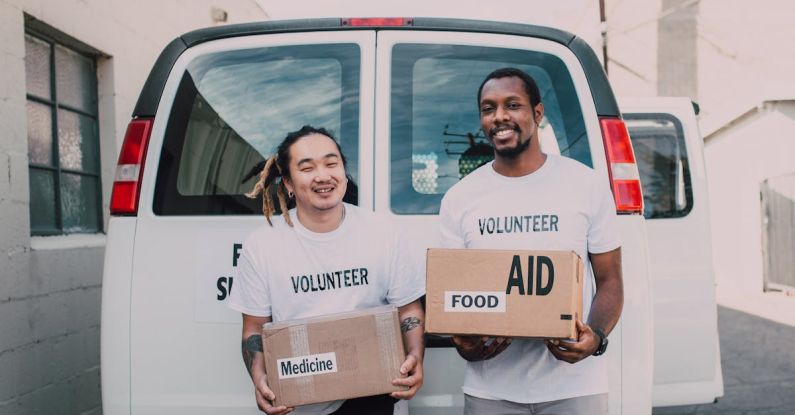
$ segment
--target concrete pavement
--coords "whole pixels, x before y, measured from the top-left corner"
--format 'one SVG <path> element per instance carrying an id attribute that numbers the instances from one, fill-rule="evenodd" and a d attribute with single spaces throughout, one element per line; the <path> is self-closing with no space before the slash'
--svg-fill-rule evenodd
<path id="1" fill-rule="evenodd" d="M 730 308 L 718 306 L 718 318 L 724 385 L 724 397 L 714 404 L 661 408 L 654 409 L 653 415 L 687 415 L 691 414 L 728 415 L 795 415 L 795 326 L 774 321 Z M 787 298 L 788 302 L 773 301 L 774 311 L 765 311 L 770 315 L 774 315 L 775 310 L 792 313 L 777 319 L 787 321 L 795 317 L 795 298 Z"/>

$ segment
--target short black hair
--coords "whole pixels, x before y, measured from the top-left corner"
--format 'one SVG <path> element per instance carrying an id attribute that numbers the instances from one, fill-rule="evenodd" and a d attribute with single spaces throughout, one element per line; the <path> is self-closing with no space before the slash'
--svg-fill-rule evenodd
<path id="1" fill-rule="evenodd" d="M 477 100 L 477 104 L 479 107 L 483 87 L 489 80 L 510 77 L 517 77 L 523 81 L 525 91 L 529 98 L 533 108 L 541 102 L 540 92 L 536 82 L 529 74 L 519 69 L 511 67 L 506 67 L 495 70 L 488 74 L 481 84 L 478 90 Z"/>

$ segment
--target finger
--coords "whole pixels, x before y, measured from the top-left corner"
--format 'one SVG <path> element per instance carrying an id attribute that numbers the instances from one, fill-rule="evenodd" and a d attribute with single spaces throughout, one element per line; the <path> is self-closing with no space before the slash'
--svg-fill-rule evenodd
<path id="1" fill-rule="evenodd" d="M 391 397 L 398 399 L 410 400 L 411 399 L 415 396 L 419 388 L 419 385 L 416 385 L 404 391 L 397 391 L 390 394 Z"/>
<path id="2" fill-rule="evenodd" d="M 416 365 L 418 360 L 417 359 L 414 355 L 408 355 L 403 363 L 400 368 L 400 373 L 404 376 L 412 371 Z"/>
<path id="3" fill-rule="evenodd" d="M 492 357 L 496 356 L 503 352 L 511 343 L 511 339 L 506 339 L 506 340 L 499 344 L 498 346 L 493 353 Z"/>
<path id="4" fill-rule="evenodd" d="M 558 345 L 554 345 L 551 341 L 547 341 L 546 344 L 547 347 L 550 352 L 556 359 L 570 363 L 574 363 L 579 360 L 576 360 L 576 355 L 563 349 Z"/>
<path id="5" fill-rule="evenodd" d="M 392 382 L 393 385 L 398 386 L 403 386 L 408 387 L 410 388 L 414 386 L 418 379 L 417 375 L 413 375 L 411 376 L 394 379 Z"/>

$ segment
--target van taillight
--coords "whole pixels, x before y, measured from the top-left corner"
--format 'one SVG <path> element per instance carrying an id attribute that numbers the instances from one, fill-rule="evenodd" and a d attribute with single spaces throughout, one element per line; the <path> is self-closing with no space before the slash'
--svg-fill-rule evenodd
<path id="1" fill-rule="evenodd" d="M 608 171 L 618 214 L 643 214 L 643 199 L 639 174 L 629 134 L 623 120 L 619 118 L 601 118 L 600 122 L 607 159 Z"/>
<path id="2" fill-rule="evenodd" d="M 112 215 L 137 215 L 138 201 L 140 193 L 145 157 L 153 123 L 153 119 L 147 118 L 133 119 L 128 126 L 119 157 L 113 186 L 110 209 Z"/>
<path id="3" fill-rule="evenodd" d="M 341 21 L 342 26 L 359 27 L 369 27 L 392 26 L 413 26 L 413 18 L 408 18 L 399 17 L 397 18 L 346 18 Z"/>

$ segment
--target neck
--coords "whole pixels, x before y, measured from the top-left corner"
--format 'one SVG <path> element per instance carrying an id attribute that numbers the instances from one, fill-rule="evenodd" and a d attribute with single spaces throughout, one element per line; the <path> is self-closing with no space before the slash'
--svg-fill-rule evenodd
<path id="1" fill-rule="evenodd" d="M 324 233 L 336 230 L 341 224 L 345 214 L 344 206 L 341 202 L 339 205 L 327 210 L 302 209 L 299 205 L 296 210 L 297 214 L 297 218 L 304 227 L 309 230 L 316 233 Z"/>
<path id="2" fill-rule="evenodd" d="M 495 159 L 493 165 L 494 170 L 499 174 L 508 177 L 521 177 L 532 173 L 542 167 L 547 157 L 535 144 L 538 140 L 534 140 L 530 147 L 516 157 L 512 158 L 507 158 L 495 153 Z"/>

